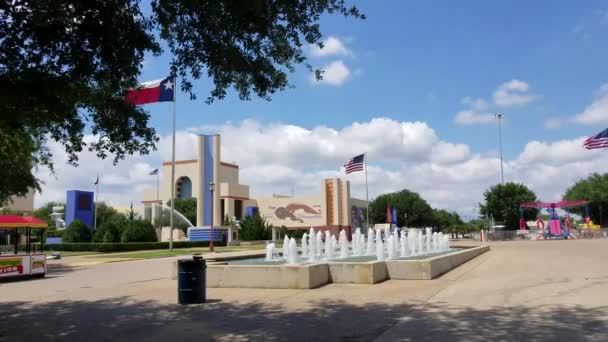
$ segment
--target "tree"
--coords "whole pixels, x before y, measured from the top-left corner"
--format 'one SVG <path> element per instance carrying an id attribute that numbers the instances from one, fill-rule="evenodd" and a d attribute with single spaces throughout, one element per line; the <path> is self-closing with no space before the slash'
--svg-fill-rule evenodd
<path id="1" fill-rule="evenodd" d="M 93 242 L 111 243 L 116 242 L 120 242 L 121 238 L 121 231 L 120 220 L 109 220 L 100 225 L 94 233 Z"/>
<path id="2" fill-rule="evenodd" d="M 459 214 L 455 212 L 449 212 L 445 210 L 441 209 L 433 209 L 433 219 L 434 223 L 433 225 L 437 227 L 441 232 L 451 226 L 460 226 L 464 224 Z"/>
<path id="3" fill-rule="evenodd" d="M 484 204 L 480 204 L 480 213 L 485 216 L 493 218 L 495 222 L 500 222 L 504 223 L 506 229 L 514 230 L 519 228 L 520 210 L 520 204 L 526 202 L 532 202 L 537 200 L 535 193 L 522 184 L 511 182 L 500 184 L 494 186 L 484 192 Z M 537 216 L 539 210 L 532 208 L 526 208 L 524 211 L 524 220 L 534 220 Z"/>
<path id="4" fill-rule="evenodd" d="M 0 124 L 0 207 L 7 204 L 11 196 L 23 197 L 27 195 L 30 190 L 40 191 L 41 187 L 41 181 L 36 178 L 32 171 L 40 164 L 47 164 L 50 157 L 47 149 L 41 143 L 40 138 L 36 138 L 28 134 L 26 130 L 22 127 L 4 127 Z M 0 117 L 4 117 L 7 112 L 2 111 L 2 104 L 0 103 Z M 4 96 L 0 95 L 0 102 L 1 102 Z M 0 75 L 2 66 L 0 61 Z"/>
<path id="5" fill-rule="evenodd" d="M 193 226 L 197 226 L 197 198 L 175 198 L 174 209 L 183 215 L 191 222 Z M 167 205 L 170 209 L 171 205 L 171 200 L 167 201 Z"/>
<path id="6" fill-rule="evenodd" d="M 136 219 L 129 222 L 122 232 L 121 237 L 121 242 L 157 242 L 157 237 L 156 232 L 153 226 L 149 221 L 140 219 Z"/>
<path id="7" fill-rule="evenodd" d="M 247 216 L 240 222 L 240 226 L 239 235 L 240 239 L 244 241 L 267 240 L 272 239 L 272 230 L 273 226 L 266 221 L 263 217 L 258 214 L 251 216 Z"/>
<path id="8" fill-rule="evenodd" d="M 27 148 L 12 150 L 12 145 L 1 143 L 0 160 L 10 168 L 2 170 L 18 177 L 0 177 L 0 201 L 11 195 L 26 193 L 30 188 L 39 189 L 40 184 L 31 171 L 38 165 L 52 166 L 49 150 L 45 148 L 47 139 L 59 142 L 66 149 L 69 163 L 77 165 L 79 152 L 86 148 L 103 158 L 111 155 L 116 163 L 129 154 L 148 154 L 158 141 L 156 131 L 149 125 L 149 114 L 124 100 L 124 92 L 136 85 L 146 54 L 157 56 L 163 52 L 161 46 L 165 46 L 171 58 L 167 71 L 180 77 L 180 88 L 194 99 L 193 82 L 203 77 L 209 78 L 214 84 L 206 103 L 226 97 L 228 89 L 233 88 L 241 99 L 250 99 L 252 94 L 267 99 L 273 94 L 290 86 L 287 76 L 299 63 L 312 70 L 303 49 L 309 44 L 323 45 L 319 20 L 326 13 L 365 19 L 356 7 L 347 7 L 344 0 L 243 1 L 225 0 L 206 0 L 182 1 L 152 0 L 150 12 L 141 8 L 149 3 L 139 0 L 91 0 L 31 1 L 17 0 L 0 3 L 0 96 L 0 129 L 5 135 L 12 134 Z M 322 70 L 314 70 L 317 79 L 322 77 Z M 85 131 L 92 134 L 84 140 Z"/>
<path id="9" fill-rule="evenodd" d="M 400 226 L 416 226 L 420 227 L 433 225 L 434 221 L 434 212 L 430 205 L 416 193 L 405 189 L 399 192 L 384 194 L 379 196 L 371 202 L 369 206 L 370 214 L 370 221 L 374 223 L 387 223 L 387 207 L 396 208 L 398 216 L 397 223 Z M 407 218 L 403 215 L 407 213 Z"/>
<path id="10" fill-rule="evenodd" d="M 567 189 L 563 199 L 568 200 L 585 200 L 589 201 L 589 214 L 592 220 L 596 223 L 603 224 L 606 218 L 608 206 L 608 174 L 603 174 L 593 173 L 588 178 L 580 180 Z M 571 208 L 572 212 L 577 213 L 584 216 L 585 212 L 583 207 Z"/>
<path id="11" fill-rule="evenodd" d="M 91 232 L 88 226 L 83 222 L 79 220 L 73 220 L 70 224 L 66 229 L 63 234 L 63 238 L 62 242 L 71 243 L 76 243 L 91 242 Z"/>
<path id="12" fill-rule="evenodd" d="M 108 205 L 104 202 L 100 202 L 96 204 L 95 214 L 97 215 L 97 228 L 104 224 L 111 221 L 115 221 L 121 219 L 116 216 L 120 216 L 124 217 L 124 215 L 120 213 L 115 209 L 111 206 Z"/>

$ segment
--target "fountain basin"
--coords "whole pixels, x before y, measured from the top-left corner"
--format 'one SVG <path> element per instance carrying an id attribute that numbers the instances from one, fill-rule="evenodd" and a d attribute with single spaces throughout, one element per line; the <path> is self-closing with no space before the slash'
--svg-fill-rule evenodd
<path id="1" fill-rule="evenodd" d="M 328 264 L 312 264 L 296 265 L 242 264 L 210 265 L 207 269 L 207 287 L 237 288 L 263 288 L 286 289 L 313 289 L 329 283 L 329 277 Z"/>
<path id="2" fill-rule="evenodd" d="M 446 254 L 415 257 L 407 259 L 401 259 L 379 261 L 375 260 L 355 260 L 339 261 L 333 260 L 294 265 L 264 262 L 261 256 L 255 261 L 248 255 L 245 260 L 224 260 L 220 257 L 214 257 L 215 263 L 209 263 L 207 267 L 207 287 L 269 288 L 284 289 L 312 289 L 331 283 L 375 284 L 388 279 L 400 279 L 423 280 L 433 279 L 486 252 L 490 250 L 489 246 L 477 246 L 479 247 L 458 248 Z"/>
<path id="3" fill-rule="evenodd" d="M 398 259 L 385 261 L 389 279 L 414 280 L 428 280 L 436 278 L 441 275 L 482 254 L 490 250 L 490 246 L 478 246 L 467 248 L 458 248 L 454 251 L 446 254 L 431 256 L 421 259 L 400 260 Z"/>

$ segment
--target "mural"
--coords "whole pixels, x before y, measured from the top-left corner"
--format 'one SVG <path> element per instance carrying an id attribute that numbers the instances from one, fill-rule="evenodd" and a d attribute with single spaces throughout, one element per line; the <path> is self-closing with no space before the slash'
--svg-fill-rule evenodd
<path id="1" fill-rule="evenodd" d="M 296 200 L 292 198 L 273 198 L 271 199 L 262 199 L 257 201 L 260 214 L 267 219 L 269 223 L 276 226 L 297 227 L 302 227 L 319 226 L 325 224 L 324 215 L 324 210 L 321 204 L 321 200 L 317 198 L 301 198 Z"/>
<path id="2" fill-rule="evenodd" d="M 289 219 L 289 220 L 303 223 L 306 219 L 317 218 L 321 218 L 321 213 L 320 206 L 310 206 L 305 204 L 297 203 L 291 203 L 285 206 L 279 206 L 274 209 L 274 213 L 276 217 L 281 220 Z M 314 207 L 318 207 L 318 209 L 312 208 Z"/>
<path id="3" fill-rule="evenodd" d="M 354 229 L 359 228 L 363 228 L 364 226 L 365 221 L 363 213 L 363 208 L 355 206 L 351 206 L 351 227 Z"/>

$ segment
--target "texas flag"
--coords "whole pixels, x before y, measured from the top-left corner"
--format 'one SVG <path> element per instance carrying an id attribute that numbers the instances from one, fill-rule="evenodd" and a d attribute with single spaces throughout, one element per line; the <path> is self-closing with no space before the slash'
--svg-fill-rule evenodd
<path id="1" fill-rule="evenodd" d="M 138 105 L 159 102 L 167 102 L 174 101 L 175 87 L 175 77 L 171 76 L 164 79 L 146 82 L 142 83 L 136 88 L 128 90 L 126 94 L 126 100 L 131 103 Z"/>

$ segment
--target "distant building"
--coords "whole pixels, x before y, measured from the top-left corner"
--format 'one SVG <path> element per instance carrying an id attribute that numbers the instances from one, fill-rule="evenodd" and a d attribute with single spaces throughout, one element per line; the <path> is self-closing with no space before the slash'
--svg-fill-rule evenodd
<path id="1" fill-rule="evenodd" d="M 270 223 L 276 226 L 285 226 L 291 229 L 308 229 L 312 227 L 323 230 L 330 229 L 334 230 L 349 229 L 353 226 L 362 227 L 364 223 L 363 209 L 368 204 L 364 201 L 350 197 L 350 182 L 339 179 L 326 179 L 320 182 L 319 193 L 311 196 L 297 197 L 275 195 L 255 199 L 250 197 L 249 185 L 239 184 L 239 165 L 220 161 L 220 135 L 199 135 L 197 141 L 197 159 L 175 161 L 175 197 L 180 198 L 197 198 L 197 222 L 192 224 L 199 226 L 209 226 L 211 222 L 211 205 L 213 201 L 213 226 L 221 226 L 225 216 L 241 220 L 246 213 L 259 212 Z M 142 201 L 146 207 L 159 202 L 166 204 L 171 199 L 171 162 L 163 162 L 163 178 L 160 183 L 158 194 L 155 188 L 145 189 L 142 195 Z M 215 188 L 212 199 L 209 189 L 209 182 L 214 182 Z M 152 213 L 151 209 L 143 212 Z"/>
<path id="2" fill-rule="evenodd" d="M 23 197 L 18 197 L 14 196 L 10 198 L 8 202 L 2 209 L 7 209 L 11 210 L 27 212 L 34 212 L 34 201 L 35 191 L 31 190 Z"/>

